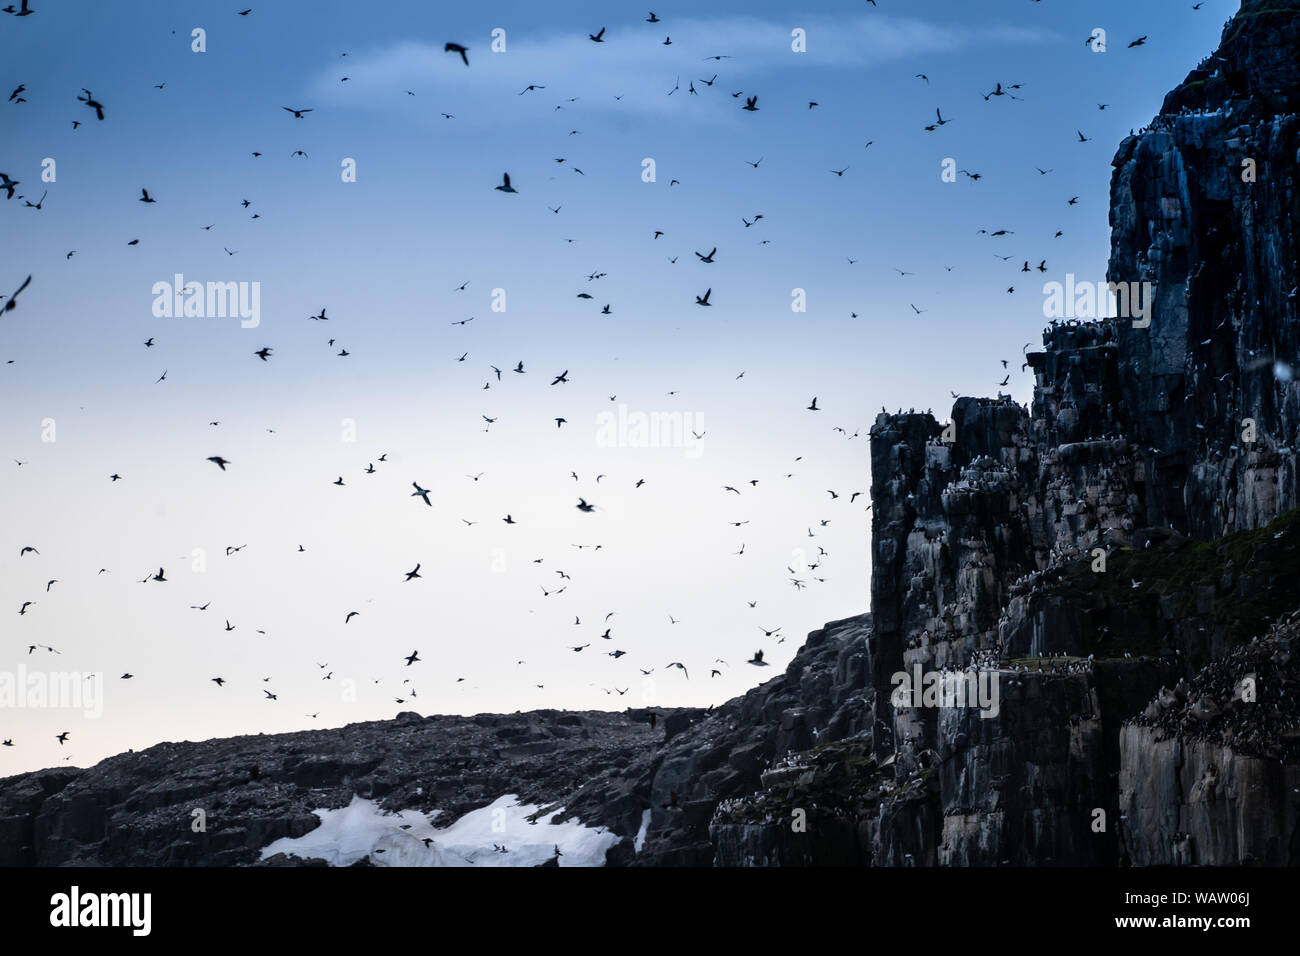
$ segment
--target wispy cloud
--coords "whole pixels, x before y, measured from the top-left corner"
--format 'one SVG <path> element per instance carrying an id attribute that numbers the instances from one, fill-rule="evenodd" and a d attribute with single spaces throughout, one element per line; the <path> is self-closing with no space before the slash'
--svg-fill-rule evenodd
<path id="1" fill-rule="evenodd" d="M 606 32 L 603 43 L 594 43 L 583 34 L 505 35 L 505 52 L 493 52 L 488 38 L 447 37 L 468 46 L 471 64 L 468 70 L 457 56 L 443 51 L 443 42 L 409 41 L 353 56 L 347 66 L 348 83 L 340 83 L 340 68 L 321 73 L 313 80 L 313 95 L 335 105 L 367 109 L 411 109 L 407 89 L 433 113 L 443 109 L 467 120 L 515 120 L 564 107 L 569 97 L 578 97 L 581 108 L 660 113 L 679 112 L 692 82 L 701 95 L 691 115 L 707 120 L 734 104 L 729 94 L 742 90 L 763 95 L 762 81 L 785 70 L 863 69 L 916 56 L 953 53 L 971 47 L 997 48 L 1051 42 L 1059 38 L 1049 30 L 1022 26 L 937 24 L 911 18 L 869 16 L 845 19 L 815 18 L 785 23 L 751 17 L 674 21 L 671 27 L 645 25 Z M 806 53 L 792 52 L 792 30 L 798 26 L 806 32 Z M 547 111 L 537 110 L 537 98 L 547 100 Z M 521 94 L 530 84 L 546 88 Z M 718 74 L 713 88 L 704 83 Z"/>

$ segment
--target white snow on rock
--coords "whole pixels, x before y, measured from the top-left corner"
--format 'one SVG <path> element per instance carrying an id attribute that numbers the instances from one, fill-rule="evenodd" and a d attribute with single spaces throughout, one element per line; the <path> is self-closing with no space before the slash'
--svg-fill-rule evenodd
<path id="1" fill-rule="evenodd" d="M 651 819 L 651 811 L 648 807 L 643 813 L 641 823 L 637 834 L 634 841 L 634 852 L 638 854 L 641 852 L 648 834 L 648 829 Z"/>
<path id="2" fill-rule="evenodd" d="M 556 823 L 563 809 L 534 824 L 526 818 L 541 809 L 541 805 L 520 805 L 515 794 L 501 796 L 490 805 L 470 812 L 445 829 L 435 829 L 431 822 L 439 810 L 428 816 L 414 809 L 388 814 L 374 802 L 355 795 L 347 808 L 314 810 L 322 825 L 300 838 L 280 838 L 260 851 L 263 860 L 280 853 L 299 857 L 323 859 L 333 866 L 349 866 L 368 855 L 373 866 L 535 866 L 553 858 L 558 845 L 560 866 L 604 866 L 606 851 L 621 839 L 604 827 L 590 828 L 574 820 Z"/>

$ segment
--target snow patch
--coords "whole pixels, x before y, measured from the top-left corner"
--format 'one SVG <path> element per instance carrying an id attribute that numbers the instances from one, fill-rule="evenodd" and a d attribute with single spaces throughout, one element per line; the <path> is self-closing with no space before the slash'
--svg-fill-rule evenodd
<path id="1" fill-rule="evenodd" d="M 639 854 L 643 847 L 646 839 L 651 818 L 651 811 L 648 807 L 643 813 L 640 827 L 634 841 L 634 852 Z"/>
<path id="2" fill-rule="evenodd" d="M 559 866 L 604 866 L 606 851 L 621 839 L 603 827 L 589 828 L 576 821 L 557 822 L 564 808 L 549 816 L 549 822 L 531 822 L 527 818 L 541 809 L 540 805 L 520 805 L 516 794 L 507 794 L 487 806 L 468 813 L 447 828 L 435 829 L 431 821 L 440 811 L 427 815 L 413 809 L 388 814 L 375 802 L 355 795 L 347 808 L 314 810 L 322 825 L 302 837 L 277 839 L 261 851 L 263 861 L 279 852 L 298 857 L 323 859 L 332 866 L 348 866 L 369 855 L 371 865 L 385 866 L 536 866 L 555 857 L 555 847 L 560 849 Z M 638 839 L 643 841 L 648 820 L 646 816 Z"/>

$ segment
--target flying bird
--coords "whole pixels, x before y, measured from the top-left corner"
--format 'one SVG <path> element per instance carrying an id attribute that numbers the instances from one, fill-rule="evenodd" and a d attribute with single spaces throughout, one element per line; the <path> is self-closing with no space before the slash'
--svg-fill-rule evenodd
<path id="1" fill-rule="evenodd" d="M 0 316 L 7 312 L 13 311 L 16 307 L 17 298 L 30 284 L 33 276 L 29 275 L 17 289 L 0 308 Z"/>
<path id="2" fill-rule="evenodd" d="M 83 88 L 82 92 L 86 95 L 84 96 L 78 96 L 77 99 L 88 107 L 95 110 L 97 115 L 97 119 L 101 121 L 105 119 L 103 103 L 98 102 L 90 91 Z"/>

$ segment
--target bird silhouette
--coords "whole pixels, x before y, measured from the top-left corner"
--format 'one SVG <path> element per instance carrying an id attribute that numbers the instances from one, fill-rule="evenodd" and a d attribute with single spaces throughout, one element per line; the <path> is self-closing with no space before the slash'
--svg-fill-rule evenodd
<path id="1" fill-rule="evenodd" d="M 84 96 L 78 96 L 77 99 L 88 107 L 95 110 L 98 121 L 103 121 L 105 117 L 104 108 L 103 104 L 96 100 L 91 92 L 83 88 Z"/>
<path id="2" fill-rule="evenodd" d="M 32 276 L 28 275 L 21 285 L 9 297 L 0 307 L 0 317 L 6 313 L 15 310 L 17 303 L 18 296 L 31 284 Z"/>

